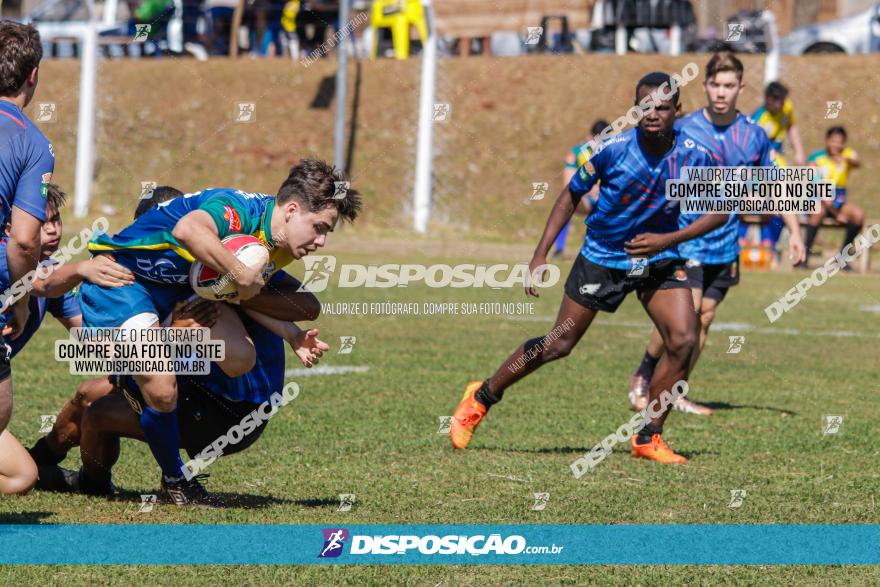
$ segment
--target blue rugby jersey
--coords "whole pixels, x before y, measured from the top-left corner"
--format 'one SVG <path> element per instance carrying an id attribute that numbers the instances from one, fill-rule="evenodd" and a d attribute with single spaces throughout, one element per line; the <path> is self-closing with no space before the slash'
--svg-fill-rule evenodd
<path id="1" fill-rule="evenodd" d="M 605 141 L 585 164 L 581 166 L 568 186 L 574 195 L 584 195 L 598 180 L 600 184 L 597 203 L 585 222 L 588 228 L 581 254 L 594 263 L 614 269 L 629 269 L 633 262 L 624 250 L 624 243 L 643 233 L 670 233 L 678 230 L 679 204 L 666 200 L 665 186 L 667 179 L 679 179 L 684 166 L 711 166 L 717 163 L 710 152 L 703 146 L 693 141 L 685 141 L 677 130 L 673 146 L 663 157 L 653 157 L 642 149 L 639 128 L 633 128 Z M 680 257 L 678 249 L 673 246 L 649 258 L 648 263 Z"/>
<path id="2" fill-rule="evenodd" d="M 772 144 L 765 131 L 748 117 L 739 112 L 731 124 L 725 127 L 715 126 L 708 118 L 703 108 L 677 120 L 676 126 L 684 136 L 689 137 L 707 147 L 720 161 L 715 165 L 736 167 L 747 166 L 775 166 L 771 156 Z M 739 255 L 738 231 L 740 222 L 738 214 L 731 214 L 726 223 L 701 237 L 683 243 L 678 247 L 683 257 L 699 261 L 704 264 L 725 264 L 734 261 Z M 679 226 L 684 227 L 699 218 L 700 214 L 681 214 Z"/>
<path id="3" fill-rule="evenodd" d="M 23 113 L 17 106 L 8 101 L 0 99 L 0 234 L 10 219 L 12 205 L 17 207 L 45 223 L 46 193 L 48 184 L 52 180 L 55 158 L 52 145 L 44 135 Z"/>
<path id="4" fill-rule="evenodd" d="M 285 341 L 253 320 L 243 312 L 237 312 L 254 345 L 256 352 L 256 362 L 253 368 L 243 376 L 231 378 L 224 373 L 216 363 L 211 363 L 211 374 L 200 376 L 178 376 L 182 381 L 234 401 L 246 401 L 258 404 L 268 400 L 273 392 L 280 392 L 284 386 L 285 356 Z M 270 279 L 269 284 L 278 284 L 288 275 L 281 270 Z"/>

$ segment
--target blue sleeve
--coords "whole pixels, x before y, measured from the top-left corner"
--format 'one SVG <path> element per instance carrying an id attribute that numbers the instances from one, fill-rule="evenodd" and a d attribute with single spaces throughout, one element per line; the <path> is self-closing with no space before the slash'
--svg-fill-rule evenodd
<path id="1" fill-rule="evenodd" d="M 71 292 L 66 292 L 62 297 L 52 298 L 47 299 L 47 311 L 57 318 L 70 318 L 78 316 L 82 314 L 79 301 L 79 297 Z"/>
<path id="2" fill-rule="evenodd" d="M 715 152 L 708 149 L 706 149 L 704 153 L 704 163 L 700 164 L 700 166 L 714 167 L 718 166 L 722 166 L 723 162 L 719 160 Z"/>
<path id="3" fill-rule="evenodd" d="M 758 165 L 765 167 L 774 167 L 777 165 L 772 155 L 773 149 L 770 140 L 765 133 L 761 133 L 756 136 L 759 136 L 759 154 Z"/>
<path id="4" fill-rule="evenodd" d="M 280 285 L 286 279 L 290 277 L 287 273 L 282 270 L 280 270 L 273 274 L 269 280 L 268 284 L 275 286 Z"/>
<path id="5" fill-rule="evenodd" d="M 588 192 L 600 179 L 604 171 L 604 167 L 606 164 L 608 148 L 599 148 L 578 170 L 574 175 L 568 186 L 573 196 L 579 197 Z"/>
<path id="6" fill-rule="evenodd" d="M 21 209 L 45 223 L 46 189 L 54 171 L 54 154 L 51 144 L 44 136 L 34 136 L 34 130 L 28 128 L 28 132 L 22 134 L 22 152 L 25 158 L 25 165 L 16 185 L 12 205 Z"/>

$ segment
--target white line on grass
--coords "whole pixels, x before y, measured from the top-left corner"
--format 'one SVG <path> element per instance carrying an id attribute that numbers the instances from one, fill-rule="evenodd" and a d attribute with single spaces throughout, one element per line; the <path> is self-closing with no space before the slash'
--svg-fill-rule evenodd
<path id="1" fill-rule="evenodd" d="M 369 366 L 318 366 L 320 367 L 307 368 L 289 369 L 285 371 L 285 377 L 321 376 L 324 375 L 335 375 L 349 373 L 364 373 L 369 370 Z"/>

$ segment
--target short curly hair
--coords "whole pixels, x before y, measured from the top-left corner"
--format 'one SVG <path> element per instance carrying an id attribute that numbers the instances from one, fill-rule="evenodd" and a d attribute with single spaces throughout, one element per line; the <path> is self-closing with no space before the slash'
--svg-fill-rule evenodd
<path id="1" fill-rule="evenodd" d="M 9 97 L 18 95 L 32 71 L 38 67 L 43 55 L 43 51 L 39 33 L 35 27 L 3 19 L 0 23 L 0 96 Z"/>
<path id="2" fill-rule="evenodd" d="M 340 218 L 353 222 L 356 218 L 362 206 L 361 196 L 357 190 L 351 189 L 347 176 L 341 171 L 325 162 L 314 158 L 304 158 L 291 168 L 288 176 L 279 189 L 276 200 L 280 205 L 294 199 L 304 205 L 309 211 L 314 212 L 332 207 L 336 208 Z"/>

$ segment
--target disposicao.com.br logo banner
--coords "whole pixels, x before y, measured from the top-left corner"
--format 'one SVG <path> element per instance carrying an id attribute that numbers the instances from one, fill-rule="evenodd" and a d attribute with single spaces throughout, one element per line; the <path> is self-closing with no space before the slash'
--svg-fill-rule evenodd
<path id="1" fill-rule="evenodd" d="M 54 524 L 36 525 L 0 525 L 0 564 L 226 564 L 343 565 L 428 564 L 494 564 L 533 565 L 603 564 L 626 565 L 654 564 L 777 565 L 880 565 L 880 524 L 823 525 L 729 524 L 658 525 L 619 524 L 615 525 L 392 525 L 184 524 Z M 632 544 L 674 544 L 676 548 L 658 549 L 632 548 Z M 143 548 L 144 544 L 173 544 L 175 548 Z"/>
<path id="2" fill-rule="evenodd" d="M 460 555 L 474 557 L 487 556 L 544 555 L 559 555 L 563 550 L 563 546 L 554 544 L 528 545 L 525 537 L 517 533 L 451 533 L 439 532 L 440 527 L 417 533 L 377 533 L 363 534 L 351 533 L 345 528 L 327 528 L 323 529 L 324 541 L 319 558 L 338 558 L 345 552 L 352 557 L 361 555 L 380 556 L 408 556 L 424 558 L 434 555 L 442 557 Z M 346 549 L 346 542 L 350 543 Z"/>

